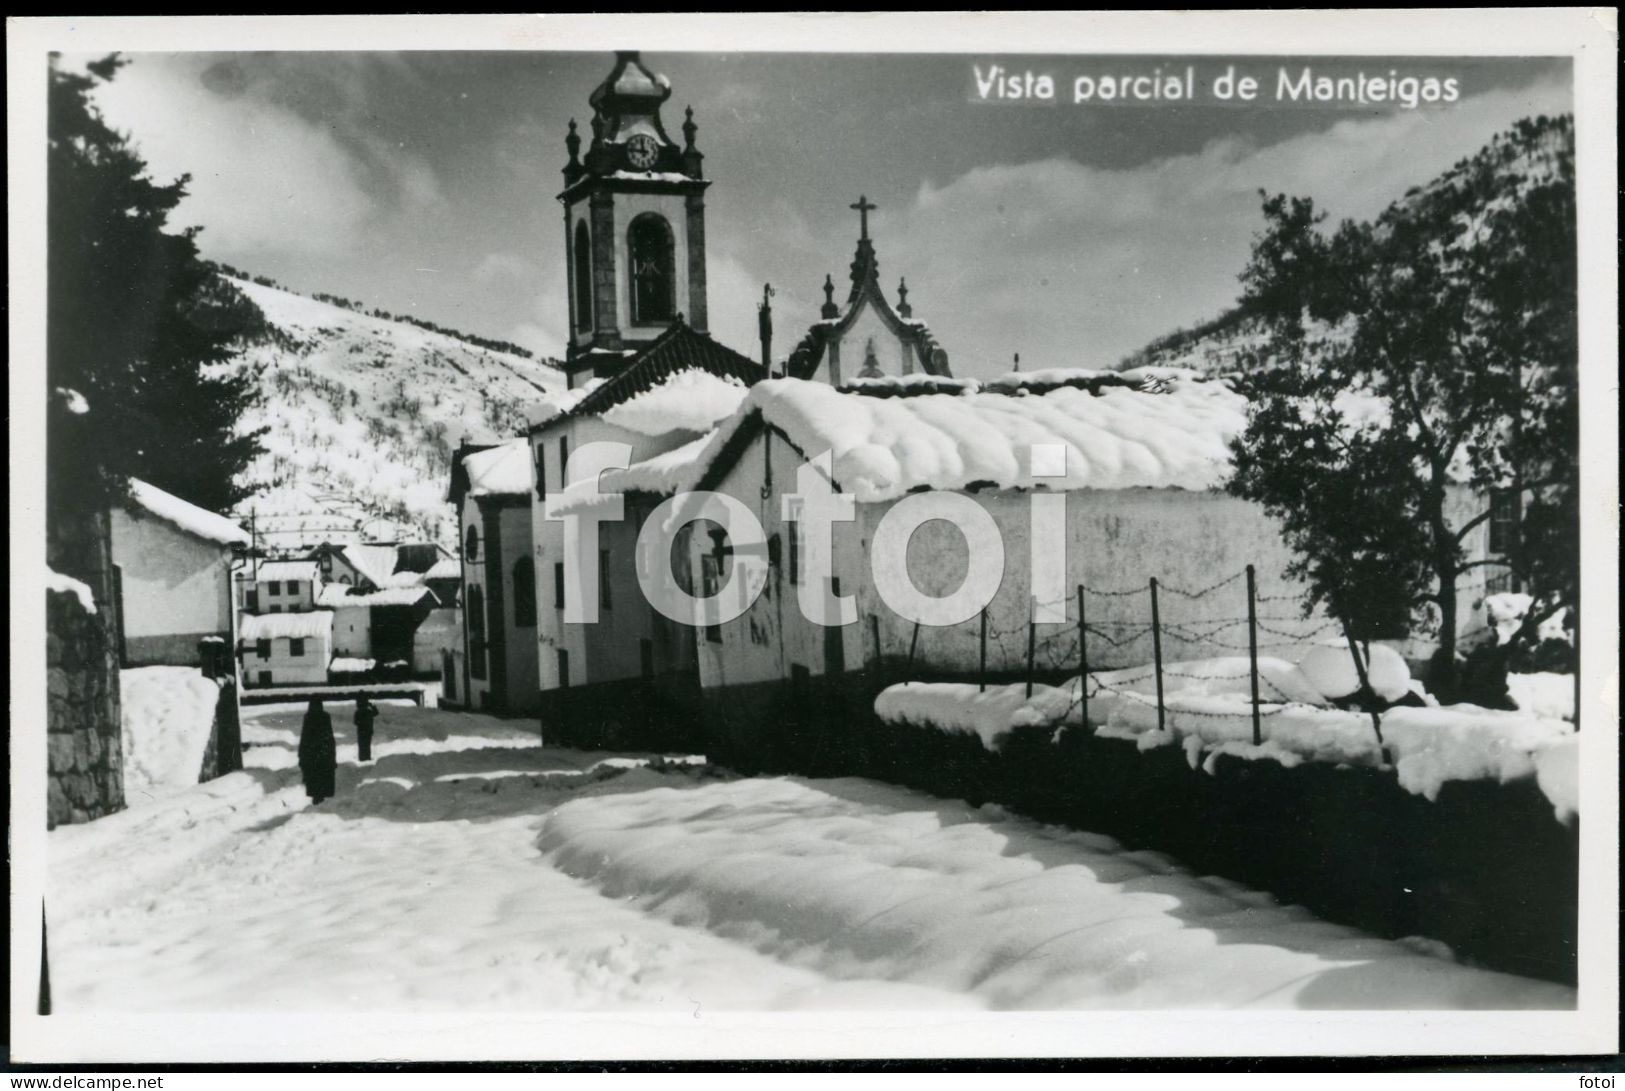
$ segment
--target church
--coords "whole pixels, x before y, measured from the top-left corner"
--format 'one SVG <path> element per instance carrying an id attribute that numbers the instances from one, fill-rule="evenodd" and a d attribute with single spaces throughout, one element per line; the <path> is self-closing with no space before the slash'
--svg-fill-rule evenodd
<path id="1" fill-rule="evenodd" d="M 506 646 L 534 641 L 545 739 L 579 745 L 674 744 L 698 715 L 700 685 L 695 630 L 664 617 L 647 604 L 637 581 L 636 541 L 643 521 L 665 495 L 656 481 L 626 488 L 624 519 L 600 523 L 596 556 L 580 558 L 573 583 L 564 553 L 577 545 L 572 523 L 557 515 L 567 489 L 600 468 L 572 464 L 572 452 L 599 440 L 630 445 L 633 465 L 677 470 L 739 406 L 751 385 L 777 374 L 816 379 L 836 386 L 909 376 L 950 376 L 947 354 L 913 313 L 901 278 L 894 304 L 884 293 L 869 217 L 876 207 L 863 196 L 857 202 L 859 237 L 844 304 L 836 302 L 833 278 L 826 275 L 821 316 L 785 359 L 773 358 L 770 289 L 763 293 L 760 354 L 754 359 L 716 341 L 708 331 L 706 223 L 709 189 L 694 109 L 685 108 L 677 142 L 661 114 L 673 92 L 669 81 L 646 66 L 637 51 L 621 51 L 603 81 L 590 92 L 587 135 L 573 119 L 566 134 L 561 202 L 568 281 L 567 391 L 541 410 L 529 431 L 533 491 L 531 531 L 537 605 L 535 629 L 505 634 Z M 599 618 L 591 625 L 565 621 L 565 604 L 578 595 L 596 598 Z"/>

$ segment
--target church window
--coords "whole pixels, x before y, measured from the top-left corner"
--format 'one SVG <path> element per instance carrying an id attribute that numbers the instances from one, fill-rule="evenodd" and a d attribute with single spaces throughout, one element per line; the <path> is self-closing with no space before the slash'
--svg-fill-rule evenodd
<path id="1" fill-rule="evenodd" d="M 583 219 L 577 223 L 573 244 L 574 278 L 574 291 L 576 306 L 576 330 L 584 332 L 592 329 L 593 296 L 590 234 L 586 223 Z"/>
<path id="2" fill-rule="evenodd" d="M 675 250 L 672 231 L 664 217 L 651 213 L 645 213 L 633 219 L 628 234 L 628 239 L 632 288 L 632 324 L 647 325 L 669 322 L 675 315 Z"/>
<path id="3" fill-rule="evenodd" d="M 468 561 L 472 562 L 478 560 L 479 544 L 477 527 L 470 526 L 467 532 L 465 544 L 465 555 Z"/>

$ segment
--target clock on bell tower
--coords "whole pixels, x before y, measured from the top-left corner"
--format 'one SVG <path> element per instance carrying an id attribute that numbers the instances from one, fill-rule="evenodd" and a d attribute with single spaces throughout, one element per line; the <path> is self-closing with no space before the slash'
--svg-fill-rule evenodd
<path id="1" fill-rule="evenodd" d="M 709 182 L 703 177 L 692 107 L 686 111 L 681 148 L 668 137 L 659 110 L 672 93 L 669 82 L 644 66 L 637 51 L 619 51 L 612 71 L 591 94 L 591 142 L 583 156 L 575 121 L 570 122 L 563 190 L 559 195 L 565 216 L 571 334 L 565 362 L 571 386 L 613 374 L 639 349 L 655 341 L 680 314 L 695 331 L 706 332 L 704 194 Z"/>

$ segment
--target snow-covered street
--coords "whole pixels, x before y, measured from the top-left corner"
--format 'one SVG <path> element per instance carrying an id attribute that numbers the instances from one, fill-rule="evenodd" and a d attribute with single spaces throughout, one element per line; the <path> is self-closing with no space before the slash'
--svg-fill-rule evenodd
<path id="1" fill-rule="evenodd" d="M 338 798 L 311 807 L 294 766 L 300 710 L 283 705 L 244 709 L 245 771 L 50 834 L 50 968 L 57 1011 L 562 1010 L 638 1009 L 700 1014 L 707 1010 L 876 1007 L 1037 1009 L 1173 1007 L 1566 1008 L 1575 1003 L 1572 989 L 1457 965 L 1420 943 L 1380 941 L 1218 878 L 1191 875 L 1157 853 L 1128 851 L 1111 841 L 860 779 L 736 778 L 707 766 L 537 747 L 534 722 L 399 705 L 383 707 L 372 764 L 358 767 L 349 704 L 329 706 L 340 735 Z"/>

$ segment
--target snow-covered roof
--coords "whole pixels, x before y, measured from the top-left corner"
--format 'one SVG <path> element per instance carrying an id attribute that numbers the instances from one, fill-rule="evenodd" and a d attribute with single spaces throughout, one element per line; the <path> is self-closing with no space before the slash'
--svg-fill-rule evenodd
<path id="1" fill-rule="evenodd" d="M 442 558 L 422 575 L 424 580 L 449 579 L 455 578 L 460 579 L 462 575 L 461 561 L 456 556 Z"/>
<path id="2" fill-rule="evenodd" d="M 596 490 L 592 482 L 578 481 L 549 497 L 546 504 L 547 516 L 555 517 L 588 509 L 616 494 L 642 492 L 665 495 L 685 487 L 697 476 L 700 457 L 706 453 L 717 431 L 713 429 L 697 438 L 670 450 L 620 469 L 605 470 L 600 474 Z"/>
<path id="3" fill-rule="evenodd" d="M 239 638 L 244 641 L 286 638 L 298 639 L 305 638 L 330 639 L 334 614 L 325 610 L 259 615 L 242 615 L 239 626 Z"/>
<path id="4" fill-rule="evenodd" d="M 190 503 L 146 482 L 131 478 L 129 482 L 130 496 L 141 508 L 192 535 L 224 545 L 249 545 L 251 540 L 247 531 L 231 520 Z"/>
<path id="5" fill-rule="evenodd" d="M 1246 401 L 1223 383 L 1181 376 L 1161 381 L 1155 393 L 1125 385 L 1105 385 L 1097 392 L 1063 384 L 1040 394 L 967 393 L 881 398 L 842 392 L 818 382 L 783 378 L 757 384 L 734 417 L 721 426 L 674 487 L 694 489 L 710 474 L 733 434 L 754 415 L 780 430 L 809 458 L 830 451 L 836 480 L 865 503 L 896 498 L 916 488 L 959 489 L 983 482 L 1000 488 L 1105 489 L 1148 487 L 1205 490 L 1221 486 L 1231 470 L 1228 442 L 1244 430 Z M 1030 449 L 1041 444 L 1065 447 L 1065 475 L 1034 476 Z"/>
<path id="6" fill-rule="evenodd" d="M 279 561 L 262 561 L 258 563 L 255 575 L 256 582 L 295 580 L 300 581 L 315 581 L 319 574 L 317 562 L 310 560 L 281 560 Z"/>
<path id="7" fill-rule="evenodd" d="M 747 386 L 734 376 L 723 377 L 695 367 L 670 374 L 646 390 L 607 410 L 603 419 L 608 423 L 647 436 L 657 436 L 680 430 L 703 432 L 734 412 L 747 393 Z"/>
<path id="8" fill-rule="evenodd" d="M 525 495 L 533 486 L 529 442 L 524 439 L 515 439 L 464 457 L 463 464 L 469 480 L 468 496 L 478 497 L 492 495 Z"/>
<path id="9" fill-rule="evenodd" d="M 434 599 L 433 591 L 419 583 L 387 588 L 374 591 L 357 593 L 352 587 L 331 584 L 324 586 L 318 593 L 315 604 L 325 609 L 334 609 L 345 607 L 402 606 L 418 604 L 426 597 Z"/>
<path id="10" fill-rule="evenodd" d="M 342 551 L 345 558 L 358 573 L 378 586 L 384 586 L 393 574 L 397 558 L 396 548 L 391 545 L 364 543 L 343 546 Z"/>

